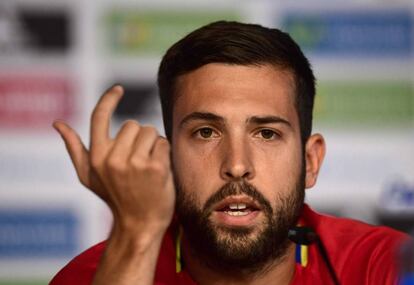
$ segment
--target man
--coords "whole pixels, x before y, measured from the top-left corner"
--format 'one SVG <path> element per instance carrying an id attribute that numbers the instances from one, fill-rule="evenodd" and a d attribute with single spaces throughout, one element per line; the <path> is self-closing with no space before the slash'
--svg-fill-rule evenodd
<path id="1" fill-rule="evenodd" d="M 114 86 L 103 95 L 92 114 L 90 150 L 85 148 L 76 132 L 63 122 L 55 122 L 54 126 L 62 136 L 81 182 L 106 202 L 112 211 L 114 223 L 108 240 L 91 248 L 76 258 L 57 274 L 50 284 L 330 284 L 394 284 L 398 277 L 393 253 L 405 236 L 388 228 L 370 226 L 359 222 L 319 215 L 304 204 L 305 188 L 311 188 L 316 182 L 325 152 L 324 138 L 319 134 L 311 134 L 313 100 L 315 93 L 315 79 L 308 61 L 294 41 L 284 32 L 255 25 L 221 21 L 203 27 L 191 33 L 170 48 L 161 62 L 158 80 L 165 130 L 168 141 L 158 135 L 154 128 L 142 126 L 137 122 L 127 120 L 114 139 L 108 136 L 110 117 L 122 95 L 122 86 Z M 320 241 L 305 246 L 315 240 L 315 232 Z M 310 229 L 301 236 L 302 229 Z"/>

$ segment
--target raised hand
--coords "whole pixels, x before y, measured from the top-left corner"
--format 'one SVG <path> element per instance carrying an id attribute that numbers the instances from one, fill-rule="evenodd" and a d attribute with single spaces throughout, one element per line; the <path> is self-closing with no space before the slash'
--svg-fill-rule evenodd
<path id="1" fill-rule="evenodd" d="M 81 183 L 102 198 L 109 206 L 114 216 L 114 229 L 122 232 L 140 236 L 145 234 L 148 238 L 152 235 L 163 233 L 170 223 L 174 211 L 175 197 L 169 154 L 170 148 L 167 140 L 159 136 L 154 127 L 141 126 L 138 122 L 130 120 L 125 122 L 114 139 L 109 136 L 110 121 L 112 114 L 123 94 L 122 86 L 116 85 L 107 91 L 98 102 L 91 117 L 91 138 L 89 151 L 84 145 L 79 136 L 70 126 L 63 122 L 57 120 L 53 125 L 62 137 Z"/>

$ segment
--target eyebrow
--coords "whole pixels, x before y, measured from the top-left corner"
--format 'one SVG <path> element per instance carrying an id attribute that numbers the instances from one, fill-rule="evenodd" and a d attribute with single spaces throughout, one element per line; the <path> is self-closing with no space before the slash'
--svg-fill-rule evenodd
<path id="1" fill-rule="evenodd" d="M 200 120 L 224 124 L 226 120 L 222 117 L 213 113 L 207 112 L 193 112 L 182 119 L 180 123 L 180 127 L 192 121 Z M 267 116 L 255 116 L 249 117 L 246 121 L 246 123 L 250 123 L 258 125 L 263 124 L 280 123 L 292 128 L 292 126 L 289 121 L 278 116 L 269 115 Z"/>
<path id="2" fill-rule="evenodd" d="M 224 118 L 213 113 L 207 112 L 194 112 L 184 117 L 181 121 L 179 125 L 182 126 L 192 121 L 200 120 L 213 122 L 217 123 L 224 124 Z"/>
<path id="3" fill-rule="evenodd" d="M 246 122 L 247 123 L 257 124 L 258 125 L 263 124 L 280 123 L 292 128 L 292 126 L 289 121 L 278 116 L 268 115 L 270 116 L 253 116 L 247 119 Z"/>

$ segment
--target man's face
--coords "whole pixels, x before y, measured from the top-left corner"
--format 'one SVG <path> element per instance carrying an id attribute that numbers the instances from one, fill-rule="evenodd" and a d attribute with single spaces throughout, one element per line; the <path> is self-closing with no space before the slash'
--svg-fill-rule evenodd
<path id="1" fill-rule="evenodd" d="M 271 66 L 245 66 L 214 63 L 206 65 L 179 78 L 177 84 L 177 98 L 173 111 L 172 159 L 178 195 L 177 210 L 184 227 L 185 235 L 194 246 L 195 251 L 206 258 L 226 260 L 226 263 L 243 268 L 248 266 L 247 261 L 261 263 L 260 257 L 269 254 L 275 259 L 284 253 L 287 231 L 296 221 L 303 203 L 304 181 L 303 157 L 298 116 L 295 107 L 294 81 L 291 72 L 279 70 Z M 267 261 L 271 256 L 263 257 Z"/>

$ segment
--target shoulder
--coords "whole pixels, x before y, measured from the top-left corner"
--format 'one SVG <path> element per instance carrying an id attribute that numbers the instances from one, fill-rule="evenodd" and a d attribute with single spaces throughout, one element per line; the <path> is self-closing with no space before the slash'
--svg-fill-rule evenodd
<path id="1" fill-rule="evenodd" d="M 338 218 L 316 213 L 307 206 L 305 206 L 304 213 L 305 218 L 318 234 L 338 274 L 347 280 L 351 279 L 359 284 L 395 284 L 397 277 L 397 252 L 401 245 L 409 239 L 408 235 L 387 227 L 370 225 L 363 222 L 345 218 Z"/>
<path id="2" fill-rule="evenodd" d="M 305 205 L 303 214 L 304 218 L 309 225 L 313 227 L 322 240 L 326 241 L 328 244 L 337 245 L 344 247 L 352 245 L 364 246 L 370 248 L 371 246 L 376 247 L 380 247 L 387 244 L 399 244 L 408 239 L 408 235 L 388 227 L 371 225 L 363 222 L 347 218 L 341 218 L 320 214 L 312 210 L 309 206 Z"/>
<path id="3" fill-rule="evenodd" d="M 90 248 L 82 253 L 76 257 L 71 261 L 57 273 L 50 283 L 50 285 L 56 285 L 77 284 L 81 285 L 86 284 L 91 284 L 94 275 L 98 264 L 101 257 L 104 251 L 105 247 L 105 242 L 101 242 Z"/>

